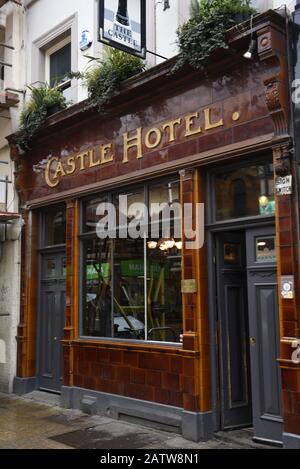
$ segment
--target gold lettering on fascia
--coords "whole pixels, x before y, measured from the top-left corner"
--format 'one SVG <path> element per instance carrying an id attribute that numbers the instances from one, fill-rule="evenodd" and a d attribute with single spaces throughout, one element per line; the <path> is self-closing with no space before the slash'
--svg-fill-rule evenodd
<path id="1" fill-rule="evenodd" d="M 141 127 L 123 134 L 123 148 L 122 163 L 127 164 L 130 159 L 142 159 L 144 156 L 144 152 L 158 148 L 163 144 L 172 144 L 180 140 L 199 135 L 224 126 L 224 119 L 214 117 L 220 113 L 220 109 L 208 107 L 198 112 L 189 113 L 184 116 L 164 123 L 149 129 L 144 129 Z M 52 157 L 49 159 L 45 169 L 45 180 L 47 185 L 52 188 L 56 187 L 64 178 L 89 169 L 100 167 L 115 161 L 115 147 L 114 142 L 110 142 L 69 157 L 65 160 L 58 157 Z"/>

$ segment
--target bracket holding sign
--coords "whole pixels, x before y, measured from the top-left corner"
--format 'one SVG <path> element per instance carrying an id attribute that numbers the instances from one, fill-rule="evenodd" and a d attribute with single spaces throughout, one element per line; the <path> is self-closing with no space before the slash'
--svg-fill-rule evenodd
<path id="1" fill-rule="evenodd" d="M 103 43 L 131 54 L 145 59 L 146 55 L 146 0 L 99 0 L 99 40 Z"/>

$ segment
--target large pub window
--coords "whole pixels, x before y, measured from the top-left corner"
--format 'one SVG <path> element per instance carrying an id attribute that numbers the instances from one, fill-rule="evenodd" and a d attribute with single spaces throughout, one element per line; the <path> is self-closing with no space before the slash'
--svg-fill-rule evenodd
<path id="1" fill-rule="evenodd" d="M 81 336 L 89 337 L 172 343 L 179 343 L 182 330 L 181 264 L 182 241 L 175 229 L 175 223 L 180 224 L 180 217 L 172 209 L 154 213 L 160 207 L 173 207 L 173 203 L 179 203 L 179 181 L 164 181 L 160 183 L 151 184 L 126 192 L 94 197 L 82 203 L 81 261 L 82 271 L 82 283 Z M 101 202 L 110 202 L 116 208 L 116 236 L 100 240 L 95 229 L 99 220 L 97 208 Z M 129 231 L 127 238 L 119 234 L 134 220 L 138 220 L 141 215 L 139 207 L 141 203 L 146 205 L 150 222 L 146 233 L 137 238 L 131 238 Z M 120 196 L 127 198 L 127 212 L 124 219 L 123 206 L 119 204 Z M 162 226 L 169 221 L 170 229 L 167 237 L 163 237 Z M 165 220 L 167 212 L 169 219 Z"/>

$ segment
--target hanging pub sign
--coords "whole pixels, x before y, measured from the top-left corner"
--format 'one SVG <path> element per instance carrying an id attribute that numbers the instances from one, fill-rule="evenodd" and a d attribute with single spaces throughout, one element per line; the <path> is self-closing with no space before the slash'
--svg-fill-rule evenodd
<path id="1" fill-rule="evenodd" d="M 146 0 L 100 0 L 99 5 L 100 10 L 99 15 L 99 20 L 100 29 L 99 40 L 104 43 L 145 59 L 146 53 Z"/>

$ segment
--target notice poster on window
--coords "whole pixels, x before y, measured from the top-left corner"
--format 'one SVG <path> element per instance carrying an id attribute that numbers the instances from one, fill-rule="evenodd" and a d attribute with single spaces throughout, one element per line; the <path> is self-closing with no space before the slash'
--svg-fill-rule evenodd
<path id="1" fill-rule="evenodd" d="M 145 0 L 102 0 L 99 2 L 100 8 L 100 34 L 99 41 L 111 46 L 140 57 L 145 58 L 146 54 L 146 33 Z"/>

